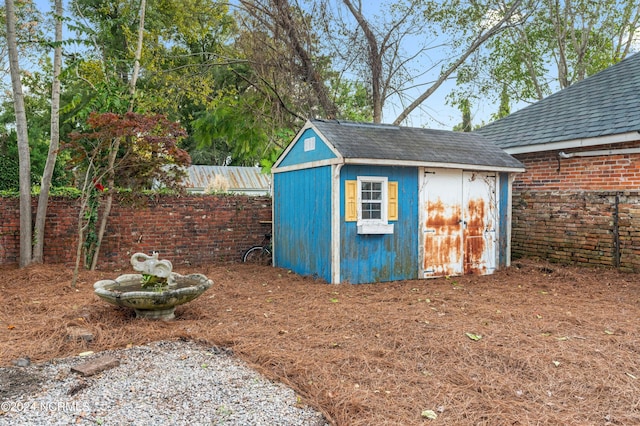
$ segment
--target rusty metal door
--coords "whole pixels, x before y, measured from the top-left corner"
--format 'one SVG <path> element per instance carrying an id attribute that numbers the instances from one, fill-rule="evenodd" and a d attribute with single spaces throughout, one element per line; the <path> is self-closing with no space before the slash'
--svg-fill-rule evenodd
<path id="1" fill-rule="evenodd" d="M 463 216 L 463 242 L 464 274 L 490 274 L 495 270 L 497 253 L 496 248 L 496 174 L 484 172 L 464 172 L 462 182 L 464 211 Z"/>
<path id="2" fill-rule="evenodd" d="M 421 264 L 421 276 L 425 278 L 466 274 L 486 274 L 494 271 L 496 259 L 495 245 L 496 233 L 495 174 L 483 172 L 465 172 L 461 170 L 441 169 L 424 169 L 420 180 L 420 213 L 422 244 L 420 248 Z"/>
<path id="3" fill-rule="evenodd" d="M 422 245 L 420 252 L 421 258 L 421 276 L 426 278 L 450 275 L 459 275 L 463 273 L 462 252 L 462 185 L 462 171 L 446 169 L 424 169 L 421 178 L 419 195 L 420 199 L 420 206 Z"/>

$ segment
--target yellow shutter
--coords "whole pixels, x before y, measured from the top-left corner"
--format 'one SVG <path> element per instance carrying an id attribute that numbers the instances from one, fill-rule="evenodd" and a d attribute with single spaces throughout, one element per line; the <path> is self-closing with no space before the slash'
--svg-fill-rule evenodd
<path id="1" fill-rule="evenodd" d="M 398 221 L 398 182 L 388 182 L 388 221 Z"/>
<path id="2" fill-rule="evenodd" d="M 357 221 L 357 181 L 353 180 L 345 181 L 345 221 Z"/>

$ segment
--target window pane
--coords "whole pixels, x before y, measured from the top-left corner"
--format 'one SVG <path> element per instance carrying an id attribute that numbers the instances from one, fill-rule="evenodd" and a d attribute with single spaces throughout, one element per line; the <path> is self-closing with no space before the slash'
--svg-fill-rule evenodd
<path id="1" fill-rule="evenodd" d="M 362 203 L 362 219 L 381 219 L 381 203 Z"/>
<path id="2" fill-rule="evenodd" d="M 382 200 L 382 182 L 362 182 L 361 192 L 361 196 L 362 200 Z"/>
<path id="3" fill-rule="evenodd" d="M 360 191 L 361 209 L 361 220 L 373 220 L 377 221 L 382 219 L 383 186 L 384 182 L 380 181 L 361 181 Z"/>

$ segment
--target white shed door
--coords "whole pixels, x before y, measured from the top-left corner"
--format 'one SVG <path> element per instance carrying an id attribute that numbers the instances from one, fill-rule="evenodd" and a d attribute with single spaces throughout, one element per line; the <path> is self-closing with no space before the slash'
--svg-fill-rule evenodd
<path id="1" fill-rule="evenodd" d="M 488 274 L 493 273 L 496 267 L 496 230 L 497 226 L 496 219 L 496 174 L 484 172 L 463 172 L 463 201 L 464 211 L 463 215 L 464 265 L 464 274 Z"/>
<path id="2" fill-rule="evenodd" d="M 496 264 L 495 173 L 477 172 L 467 172 L 451 169 L 424 169 L 420 181 L 420 213 L 422 244 L 420 249 L 421 261 L 421 276 L 428 277 L 468 274 L 485 274 L 493 272 Z"/>
<path id="3" fill-rule="evenodd" d="M 426 278 L 450 275 L 461 275 L 463 270 L 462 258 L 462 171 L 447 169 L 425 169 L 422 175 L 420 191 L 421 219 L 421 233 L 423 237 L 423 245 L 421 253 L 422 276 Z"/>

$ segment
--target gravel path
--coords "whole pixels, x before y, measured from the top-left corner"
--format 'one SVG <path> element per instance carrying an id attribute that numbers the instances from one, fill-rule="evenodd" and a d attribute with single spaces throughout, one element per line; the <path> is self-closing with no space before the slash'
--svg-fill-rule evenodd
<path id="1" fill-rule="evenodd" d="M 283 385 L 269 381 L 234 358 L 218 348 L 206 348 L 191 342 L 157 342 L 152 344 L 115 351 L 108 351 L 86 357 L 72 357 L 24 367 L 0 368 L 0 425 L 165 425 L 293 425 L 316 426 L 327 425 L 322 415 L 308 407 L 299 405 L 295 393 Z M 82 377 L 69 369 L 89 360 L 109 354 L 119 360 L 120 365 L 90 377 Z"/>

